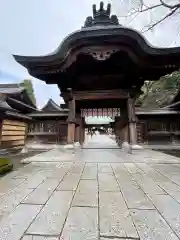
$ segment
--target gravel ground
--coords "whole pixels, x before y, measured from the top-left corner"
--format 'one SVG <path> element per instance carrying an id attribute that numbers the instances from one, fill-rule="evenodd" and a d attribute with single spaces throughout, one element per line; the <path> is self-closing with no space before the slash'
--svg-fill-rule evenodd
<path id="1" fill-rule="evenodd" d="M 178 149 L 174 149 L 170 150 L 157 150 L 164 153 L 170 155 L 180 158 L 180 150 Z"/>
<path id="2" fill-rule="evenodd" d="M 14 164 L 13 165 L 13 170 L 16 170 L 24 166 L 26 164 L 22 164 L 21 161 L 22 159 L 34 156 L 35 155 L 48 151 L 46 150 L 39 150 L 35 149 L 37 150 L 31 150 L 27 152 L 29 153 L 22 153 L 10 154 L 2 155 L 3 158 L 5 158 L 9 159 L 10 163 Z"/>

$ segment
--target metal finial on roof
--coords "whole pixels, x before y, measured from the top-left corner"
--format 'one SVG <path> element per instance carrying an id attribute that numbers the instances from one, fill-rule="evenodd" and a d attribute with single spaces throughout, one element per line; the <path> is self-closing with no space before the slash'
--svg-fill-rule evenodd
<path id="1" fill-rule="evenodd" d="M 93 17 L 96 16 L 97 11 L 96 8 L 96 4 L 93 4 L 92 8 L 93 10 Z"/>
<path id="2" fill-rule="evenodd" d="M 107 6 L 107 9 L 104 9 L 104 3 L 102 2 L 100 2 L 100 6 L 99 10 L 96 9 L 96 5 L 94 3 L 93 8 L 93 18 L 102 17 L 108 17 L 109 19 L 111 11 L 111 6 L 110 2 Z"/>
<path id="3" fill-rule="evenodd" d="M 111 9 L 111 5 L 112 4 L 108 3 L 107 8 L 107 13 L 110 17 Z"/>
<path id="4" fill-rule="evenodd" d="M 116 15 L 109 16 L 111 15 L 111 6 L 110 2 L 107 6 L 107 9 L 104 8 L 104 3 L 102 2 L 100 2 L 100 6 L 98 11 L 95 4 L 94 3 L 92 7 L 93 13 L 93 17 L 90 16 L 86 18 L 85 24 L 84 27 L 90 27 L 100 25 L 106 26 L 109 25 L 119 25 L 118 19 Z"/>

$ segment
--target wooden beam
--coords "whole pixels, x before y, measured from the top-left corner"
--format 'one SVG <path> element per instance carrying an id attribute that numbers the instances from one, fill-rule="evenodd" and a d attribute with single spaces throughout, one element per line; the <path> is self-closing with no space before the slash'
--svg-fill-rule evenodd
<path id="1" fill-rule="evenodd" d="M 128 93 L 126 91 L 119 89 L 117 90 L 107 90 L 89 91 L 75 91 L 73 92 L 75 100 L 79 101 L 80 100 L 95 100 L 112 99 L 127 99 L 128 97 Z"/>
<path id="2" fill-rule="evenodd" d="M 72 100 L 74 96 L 73 95 L 72 89 L 70 88 L 65 91 L 62 91 L 60 95 L 65 101 L 67 101 Z"/>
<path id="3" fill-rule="evenodd" d="M 27 123 L 13 120 L 5 120 L 7 119 L 3 120 L 3 125 L 17 126 L 21 126 L 25 127 L 27 125 L 25 124 Z"/>
<path id="4" fill-rule="evenodd" d="M 75 110 L 76 112 L 75 105 L 75 99 L 71 100 L 69 100 L 68 105 L 69 110 L 68 115 L 68 122 L 75 122 L 75 117 L 76 113 Z"/>
<path id="5" fill-rule="evenodd" d="M 25 135 L 25 130 L 21 131 L 2 131 L 2 136 L 20 136 Z"/>
<path id="6" fill-rule="evenodd" d="M 128 114 L 129 124 L 129 133 L 130 141 L 131 145 L 137 145 L 137 132 L 136 123 L 135 106 L 135 99 L 130 97 L 129 96 L 127 103 Z"/>
<path id="7" fill-rule="evenodd" d="M 22 146 L 26 143 L 25 142 L 24 140 L 17 140 L 13 141 L 5 141 L 3 142 L 2 140 L 1 147 L 4 148 L 11 148 L 17 146 Z"/>
<path id="8" fill-rule="evenodd" d="M 24 134 L 20 136 L 2 136 L 2 139 L 0 140 L 5 141 L 10 141 L 23 140 L 25 139 L 25 134 Z"/>
<path id="9" fill-rule="evenodd" d="M 67 141 L 68 144 L 73 144 L 75 139 L 74 140 L 75 136 L 75 124 L 73 123 L 68 123 L 67 139 Z"/>
<path id="10" fill-rule="evenodd" d="M 6 125 L 2 125 L 2 130 L 5 131 L 3 130 L 12 131 L 10 130 L 14 131 L 12 130 L 17 131 L 25 131 L 25 126 L 20 126 Z"/>

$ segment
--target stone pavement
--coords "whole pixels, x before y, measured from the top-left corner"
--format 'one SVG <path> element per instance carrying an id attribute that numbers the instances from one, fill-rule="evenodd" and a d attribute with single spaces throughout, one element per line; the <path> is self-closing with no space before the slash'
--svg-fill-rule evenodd
<path id="1" fill-rule="evenodd" d="M 76 149 L 74 153 L 70 150 L 54 149 L 26 160 L 31 163 L 22 168 L 7 175 L 0 180 L 0 240 L 85 240 L 134 239 L 148 240 L 155 239 L 162 240 L 166 239 L 171 240 L 175 240 L 180 239 L 180 162 L 178 158 L 174 157 L 150 150 L 139 150 L 132 155 L 126 153 L 119 149 L 114 148 L 110 149 L 101 149 L 95 148 L 95 143 L 98 148 L 98 141 L 100 147 L 109 147 L 115 144 L 111 140 L 104 136 L 96 136 L 89 140 L 89 150 L 86 142 L 86 149 Z"/>

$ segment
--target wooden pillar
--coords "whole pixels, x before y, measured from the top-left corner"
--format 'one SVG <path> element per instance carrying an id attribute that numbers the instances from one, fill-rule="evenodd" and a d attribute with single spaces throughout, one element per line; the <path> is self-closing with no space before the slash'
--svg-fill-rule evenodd
<path id="1" fill-rule="evenodd" d="M 4 120 L 0 119 L 0 147 L 1 149 L 2 137 L 2 133 L 3 121 Z"/>
<path id="2" fill-rule="evenodd" d="M 130 144 L 133 145 L 137 145 L 137 133 L 136 124 L 135 107 L 135 101 L 133 97 L 129 96 L 128 98 L 127 105 L 128 111 L 129 127 L 129 134 Z"/>
<path id="3" fill-rule="evenodd" d="M 82 145 L 84 143 L 85 137 L 85 131 L 84 122 L 84 118 L 81 118 L 80 127 L 80 144 Z"/>
<path id="4" fill-rule="evenodd" d="M 75 133 L 74 135 L 75 131 L 75 124 L 73 123 L 68 123 L 68 130 L 67 143 L 70 144 L 74 144 L 74 139 Z"/>
<path id="5" fill-rule="evenodd" d="M 116 143 L 120 146 L 121 144 L 122 136 L 122 132 L 120 127 L 120 123 L 121 119 L 120 117 L 115 117 L 115 122 L 114 126 L 115 130 Z"/>
<path id="6" fill-rule="evenodd" d="M 80 125 L 77 125 L 75 129 L 75 142 L 80 142 Z"/>
<path id="7" fill-rule="evenodd" d="M 81 125 L 82 118 L 81 120 L 81 114 L 78 112 L 76 112 L 76 125 L 77 123 L 75 130 L 75 141 L 76 143 L 80 143 L 80 137 L 81 131 L 81 127 L 82 123 Z"/>
<path id="8" fill-rule="evenodd" d="M 85 140 L 85 126 L 84 117 L 83 119 L 83 144 Z"/>
<path id="9" fill-rule="evenodd" d="M 81 122 L 80 129 L 80 141 L 79 141 L 82 146 L 83 143 L 83 138 L 82 131 L 83 131 L 82 127 L 82 123 Z"/>
<path id="10" fill-rule="evenodd" d="M 129 134 L 128 130 L 129 132 L 128 125 L 129 124 L 125 125 L 123 129 L 122 129 L 123 143 L 129 143 Z"/>
<path id="11" fill-rule="evenodd" d="M 123 145 L 129 143 L 129 138 L 128 123 L 128 116 L 127 107 L 123 108 L 121 110 L 121 115 L 119 123 L 119 127 L 120 131 L 121 142 Z"/>
<path id="12" fill-rule="evenodd" d="M 71 95 L 71 97 L 68 102 L 69 111 L 68 114 L 68 127 L 67 140 L 67 144 L 74 144 L 75 132 L 75 98 L 74 100 L 73 95 Z"/>

